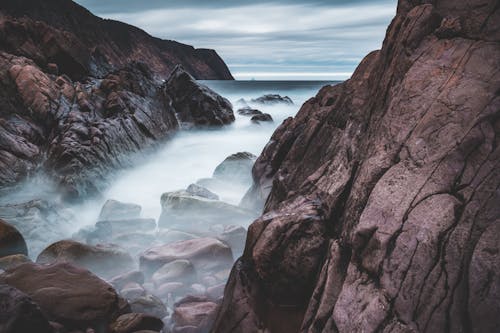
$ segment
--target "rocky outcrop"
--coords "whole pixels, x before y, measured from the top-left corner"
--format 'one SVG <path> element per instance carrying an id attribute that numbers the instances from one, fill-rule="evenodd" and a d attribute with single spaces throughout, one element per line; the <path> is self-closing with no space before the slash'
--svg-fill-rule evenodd
<path id="1" fill-rule="evenodd" d="M 290 97 L 286 96 L 281 96 L 277 94 L 267 94 L 260 97 L 251 100 L 252 103 L 263 104 L 273 105 L 278 104 L 292 105 L 294 104 Z"/>
<path id="2" fill-rule="evenodd" d="M 169 138 L 179 126 L 177 116 L 180 112 L 186 116 L 181 120 L 193 125 L 221 125 L 231 122 L 234 118 L 229 102 L 207 88 L 196 83 L 189 74 L 179 69 L 170 77 L 169 86 L 176 86 L 178 79 L 180 87 L 188 82 L 190 90 L 175 90 L 160 88 L 160 82 L 154 79 L 153 74 L 143 63 L 134 63 L 105 76 L 103 80 L 89 78 L 85 81 L 72 81 L 67 75 L 58 76 L 46 73 L 31 60 L 0 52 L 0 125 L 0 165 L 5 171 L 0 176 L 0 186 L 13 185 L 42 165 L 61 187 L 66 198 L 75 199 L 100 193 L 107 185 L 110 171 L 133 165 L 135 158 Z M 185 100 L 198 101 L 186 109 Z"/>
<path id="3" fill-rule="evenodd" d="M 135 27 L 117 21 L 102 19 L 93 15 L 89 11 L 70 0 L 23 0 L 11 2 L 2 3 L 0 25 L 0 44 L 3 50 L 14 55 L 23 56 L 34 60 L 39 67 L 67 75 L 75 81 L 87 76 L 100 77 L 109 72 L 120 68 L 134 61 L 145 63 L 158 77 L 166 78 L 176 65 L 180 64 L 198 79 L 233 79 L 227 67 L 214 50 L 198 49 L 174 41 L 158 39 Z"/>
<path id="4" fill-rule="evenodd" d="M 173 71 L 164 87 L 166 93 L 171 99 L 177 118 L 182 126 L 188 128 L 194 126 L 220 126 L 234 122 L 235 118 L 233 112 L 231 103 L 226 99 L 219 95 L 209 88 L 196 82 L 193 76 L 186 72 L 182 66 L 178 65 Z"/>
<path id="5" fill-rule="evenodd" d="M 254 166 L 254 186 L 247 196 L 247 202 L 260 203 L 265 213 L 249 229 L 245 252 L 233 268 L 213 332 L 458 332 L 462 331 L 489 332 L 499 327 L 500 243 L 499 215 L 500 155 L 500 9 L 496 1 L 419 1 L 399 0 L 397 13 L 388 30 L 382 49 L 371 53 L 362 61 L 350 80 L 338 85 L 325 87 L 302 107 L 297 116 L 286 120 L 277 130 Z"/>
<path id="6" fill-rule="evenodd" d="M 40 169 L 49 170 L 48 174 L 62 190 L 66 199 L 78 199 L 85 196 L 99 194 L 108 184 L 109 171 L 133 165 L 137 155 L 146 152 L 169 138 L 179 127 L 178 114 L 183 114 L 179 118 L 189 126 L 227 124 L 234 120 L 229 102 L 207 88 L 196 83 L 193 78 L 232 79 L 230 73 L 213 50 L 197 50 L 175 42 L 156 39 L 136 28 L 117 22 L 98 18 L 70 0 L 53 0 L 45 1 L 24 0 L 2 4 L 0 11 L 0 167 L 3 171 L 0 175 L 0 188 L 11 186 Z M 169 78 L 169 87 L 184 87 L 175 91 L 163 89 L 162 83 L 179 64 L 188 71 L 176 70 Z M 188 100 L 197 101 L 189 105 Z M 189 91 L 182 90 L 189 85 Z"/>
<path id="7" fill-rule="evenodd" d="M 50 265 L 41 265 L 26 263 L 9 270 L 0 275 L 0 282 L 15 287 L 30 297 L 39 306 L 42 313 L 47 319 L 61 324 L 68 330 L 83 330 L 92 329 L 99 333 L 107 331 L 107 326 L 127 310 L 123 303 L 112 287 L 89 272 L 65 263 Z"/>

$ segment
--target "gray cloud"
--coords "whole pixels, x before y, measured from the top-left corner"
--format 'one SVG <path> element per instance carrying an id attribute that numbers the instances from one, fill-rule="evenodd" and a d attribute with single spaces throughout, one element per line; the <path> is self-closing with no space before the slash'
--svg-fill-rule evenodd
<path id="1" fill-rule="evenodd" d="M 265 79 L 278 78 L 303 78 L 340 79 L 348 77 L 365 54 L 380 47 L 387 26 L 396 11 L 396 0 L 364 1 L 296 1 L 292 0 L 266 1 L 200 1 L 189 0 L 173 1 L 79 0 L 80 3 L 98 15 L 126 22 L 137 26 L 156 36 L 167 39 L 172 39 L 199 47 L 215 48 L 228 64 L 235 77 L 243 79 L 252 77 Z"/>

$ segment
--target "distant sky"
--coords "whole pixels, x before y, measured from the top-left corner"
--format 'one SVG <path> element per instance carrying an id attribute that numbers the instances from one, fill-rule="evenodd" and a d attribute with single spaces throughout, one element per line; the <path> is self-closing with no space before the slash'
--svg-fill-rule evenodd
<path id="1" fill-rule="evenodd" d="M 284 80 L 305 79 L 332 80 L 348 78 L 361 60 L 368 52 L 380 48 L 387 27 L 395 13 L 397 0 L 317 0 L 301 1 L 295 0 L 253 1 L 233 0 L 76 0 L 98 16 L 122 21 L 139 27 L 157 37 L 174 40 L 201 48 L 214 48 L 228 65 L 236 79 L 271 79 Z"/>

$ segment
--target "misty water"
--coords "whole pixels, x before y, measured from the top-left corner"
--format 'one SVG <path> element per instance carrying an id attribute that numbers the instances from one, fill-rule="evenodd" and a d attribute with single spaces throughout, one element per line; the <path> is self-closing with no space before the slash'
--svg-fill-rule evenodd
<path id="1" fill-rule="evenodd" d="M 58 237 L 47 234 L 46 240 L 47 244 L 38 244 L 30 247 L 30 237 L 25 235 L 28 247 L 36 249 L 35 253 L 29 255 L 35 259 L 39 251 L 59 237 L 69 238 L 80 229 L 95 224 L 102 206 L 107 199 L 113 199 L 124 202 L 142 205 L 141 217 L 158 219 L 161 213 L 160 197 L 164 193 L 184 189 L 201 179 L 210 178 L 217 166 L 229 155 L 239 152 L 248 152 L 258 156 L 269 140 L 273 132 L 287 117 L 294 116 L 305 101 L 314 96 L 321 87 L 335 82 L 309 81 L 274 82 L 270 81 L 201 81 L 206 85 L 231 101 L 234 107 L 236 120 L 233 124 L 220 129 L 180 131 L 171 139 L 153 153 L 136 161 L 134 167 L 124 170 L 117 170 L 110 177 L 110 185 L 102 197 L 87 200 L 77 206 L 65 206 L 62 213 L 70 215 L 71 224 L 57 225 Z M 0 196 L 0 205 L 21 203 L 34 199 L 52 199 L 58 196 L 57 191 L 42 173 L 25 182 L 18 190 Z M 247 101 L 265 94 L 278 94 L 291 97 L 295 105 L 276 104 L 267 105 L 248 103 L 248 105 L 271 115 L 275 122 L 255 124 L 251 122 L 250 117 L 239 115 L 236 111 L 243 106 L 239 100 L 243 98 Z M 242 199 L 250 184 L 234 184 L 218 188 L 214 191 L 222 201 L 235 205 Z M 253 220 L 239 222 L 246 228 Z"/>

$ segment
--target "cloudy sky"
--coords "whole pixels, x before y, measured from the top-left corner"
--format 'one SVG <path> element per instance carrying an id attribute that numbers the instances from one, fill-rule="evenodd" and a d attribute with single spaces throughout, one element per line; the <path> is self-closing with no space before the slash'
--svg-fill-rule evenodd
<path id="1" fill-rule="evenodd" d="M 137 26 L 158 37 L 175 40 L 192 45 L 198 48 L 215 48 L 226 62 L 236 79 L 310 79 L 327 80 L 348 78 L 359 62 L 369 51 L 380 48 L 387 26 L 395 13 L 397 0 L 279 0 L 269 1 L 255 0 L 249 1 L 235 0 L 78 0 L 76 1 L 99 16 L 118 20 Z"/>

